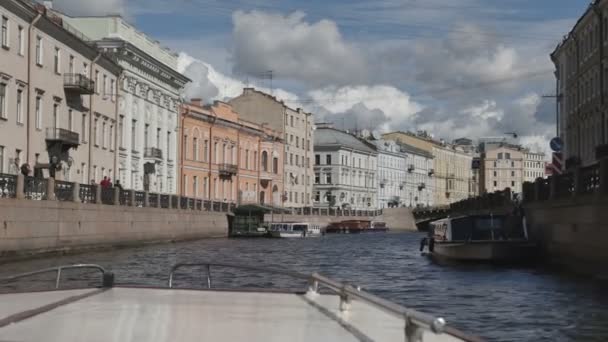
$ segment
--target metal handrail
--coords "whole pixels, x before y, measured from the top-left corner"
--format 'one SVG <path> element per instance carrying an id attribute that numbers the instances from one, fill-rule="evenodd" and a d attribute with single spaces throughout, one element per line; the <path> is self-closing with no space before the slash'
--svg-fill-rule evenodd
<path id="1" fill-rule="evenodd" d="M 61 271 L 68 269 L 95 269 L 99 271 L 102 275 L 102 287 L 113 287 L 114 278 L 112 273 L 106 271 L 102 266 L 94 264 L 76 264 L 74 265 L 67 265 L 48 268 L 43 269 L 25 273 L 23 273 L 4 278 L 0 278 L 0 283 L 5 282 L 10 282 L 35 275 L 52 272 L 56 272 L 55 289 L 59 289 L 61 277 Z"/>
<path id="2" fill-rule="evenodd" d="M 212 284 L 211 277 L 211 268 L 212 266 L 238 269 L 283 275 L 308 281 L 308 292 L 314 294 L 318 293 L 319 286 L 326 287 L 340 296 L 340 311 L 348 311 L 353 298 L 360 300 L 378 308 L 387 313 L 404 319 L 405 323 L 405 341 L 420 341 L 424 328 L 436 334 L 446 333 L 464 340 L 472 342 L 483 341 L 473 336 L 470 336 L 454 328 L 446 326 L 446 321 L 442 318 L 419 312 L 388 301 L 370 293 L 364 291 L 359 287 L 354 287 L 351 285 L 338 282 L 317 273 L 311 275 L 307 275 L 300 273 L 277 269 L 253 266 L 248 266 L 232 263 L 199 262 L 201 263 L 181 263 L 173 266 L 169 275 L 168 287 L 173 288 L 174 271 L 184 267 L 196 267 L 201 266 L 205 267 L 207 275 L 207 287 L 211 288 Z"/>

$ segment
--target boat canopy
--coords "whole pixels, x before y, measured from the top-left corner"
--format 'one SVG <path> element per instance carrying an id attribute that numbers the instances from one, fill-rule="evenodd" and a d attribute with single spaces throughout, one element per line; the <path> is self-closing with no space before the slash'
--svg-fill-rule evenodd
<path id="1" fill-rule="evenodd" d="M 253 204 L 249 204 L 245 205 L 242 205 L 235 208 L 234 213 L 236 215 L 254 215 L 265 214 L 269 213 L 280 214 L 284 213 L 287 214 L 291 212 L 288 209 L 277 207 L 265 205 Z"/>

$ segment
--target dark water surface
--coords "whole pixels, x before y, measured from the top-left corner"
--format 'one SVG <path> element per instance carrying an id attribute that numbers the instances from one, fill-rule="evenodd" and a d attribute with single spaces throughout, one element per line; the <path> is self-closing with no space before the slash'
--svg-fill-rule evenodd
<path id="1" fill-rule="evenodd" d="M 251 265 L 279 267 L 306 273 L 317 271 L 336 279 L 356 284 L 380 296 L 406 306 L 446 318 L 449 323 L 467 332 L 475 333 L 493 341 L 608 341 L 608 296 L 606 283 L 562 274 L 539 267 L 502 267 L 486 265 L 439 265 L 418 253 L 420 233 L 404 233 L 399 234 L 337 235 L 314 239 L 283 240 L 261 239 L 254 240 L 216 239 L 98 252 L 0 264 L 0 277 L 50 266 L 75 263 L 97 263 L 113 271 L 118 283 L 165 285 L 171 265 L 180 262 L 213 261 L 234 262 Z M 284 286 L 295 285 L 287 279 L 282 279 L 231 270 L 214 272 L 214 286 Z M 199 270 L 189 270 L 176 275 L 180 286 L 202 286 L 204 279 Z"/>

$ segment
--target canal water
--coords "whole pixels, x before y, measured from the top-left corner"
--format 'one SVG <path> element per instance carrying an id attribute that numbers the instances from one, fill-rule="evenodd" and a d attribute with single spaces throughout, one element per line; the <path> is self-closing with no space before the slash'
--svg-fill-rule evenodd
<path id="1" fill-rule="evenodd" d="M 75 263 L 96 263 L 114 271 L 118 283 L 165 285 L 171 265 L 181 262 L 212 261 L 233 262 L 251 265 L 276 267 L 309 273 L 317 271 L 334 278 L 358 285 L 378 295 L 406 306 L 446 318 L 448 322 L 465 331 L 477 334 L 491 341 L 608 341 L 608 292 L 604 282 L 564 274 L 538 266 L 518 267 L 503 267 L 465 264 L 443 265 L 432 262 L 418 251 L 421 234 L 416 233 L 392 234 L 332 235 L 321 238 L 292 240 L 268 239 L 215 239 L 79 254 L 0 264 L 0 277 L 50 266 Z M 288 279 L 231 270 L 212 270 L 214 286 L 260 286 L 291 287 L 298 285 Z M 175 275 L 178 286 L 198 287 L 204 284 L 203 270 L 193 269 Z"/>

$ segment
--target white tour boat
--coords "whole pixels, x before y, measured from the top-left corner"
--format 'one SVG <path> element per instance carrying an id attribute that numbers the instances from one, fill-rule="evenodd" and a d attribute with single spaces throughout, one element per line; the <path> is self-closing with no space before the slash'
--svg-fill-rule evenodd
<path id="1" fill-rule="evenodd" d="M 42 273 L 56 272 L 56 282 L 53 290 L 0 294 L 0 341 L 95 342 L 153 341 L 158 342 L 231 341 L 265 342 L 282 341 L 298 342 L 303 341 L 374 341 L 441 342 L 482 341 L 447 325 L 444 320 L 390 302 L 352 286 L 336 282 L 318 274 L 306 275 L 279 270 L 233 264 L 204 262 L 191 264 L 180 264 L 172 267 L 166 287 L 134 286 L 120 286 L 114 282 L 114 276 L 98 265 L 77 265 L 57 267 L 0 279 L 0 283 L 11 284 L 34 277 L 37 281 Z M 219 268 L 236 269 L 240 272 L 253 272 L 257 276 L 264 273 L 290 277 L 302 283 L 302 290 L 281 290 L 260 288 L 218 289 L 212 287 L 211 273 Z M 100 270 L 101 280 L 98 288 L 61 288 L 62 274 L 80 271 Z M 203 290 L 175 288 L 174 272 L 181 268 L 206 269 L 206 283 Z"/>
<path id="2" fill-rule="evenodd" d="M 313 237 L 317 237 L 322 235 L 322 233 L 320 225 L 308 223 L 296 222 L 284 222 L 282 223 L 271 223 L 269 233 L 271 237 L 282 238 L 294 238 Z"/>

